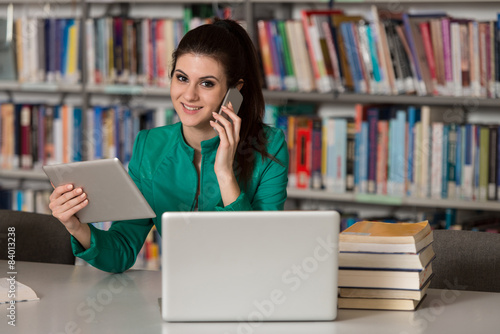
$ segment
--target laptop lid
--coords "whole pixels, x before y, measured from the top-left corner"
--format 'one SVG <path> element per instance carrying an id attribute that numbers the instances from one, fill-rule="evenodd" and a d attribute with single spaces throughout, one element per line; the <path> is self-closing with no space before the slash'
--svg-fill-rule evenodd
<path id="1" fill-rule="evenodd" d="M 338 238 L 340 217 L 336 211 L 261 211 L 257 212 L 169 212 L 162 214 L 162 316 L 165 321 L 324 321 L 335 319 L 337 311 Z"/>

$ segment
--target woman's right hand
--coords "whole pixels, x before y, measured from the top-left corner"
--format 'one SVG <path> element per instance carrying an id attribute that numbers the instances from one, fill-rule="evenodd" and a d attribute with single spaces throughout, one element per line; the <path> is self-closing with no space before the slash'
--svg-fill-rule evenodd
<path id="1" fill-rule="evenodd" d="M 49 206 L 53 216 L 61 222 L 71 234 L 79 230 L 82 224 L 75 215 L 80 210 L 88 205 L 88 200 L 85 194 L 81 188 L 72 189 L 75 187 L 69 183 L 55 188 L 49 198 L 50 201 Z"/>

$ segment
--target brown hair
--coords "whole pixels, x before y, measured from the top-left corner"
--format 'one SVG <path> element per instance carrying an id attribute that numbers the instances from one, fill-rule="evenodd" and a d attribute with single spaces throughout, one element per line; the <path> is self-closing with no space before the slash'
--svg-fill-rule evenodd
<path id="1" fill-rule="evenodd" d="M 240 140 L 235 158 L 234 170 L 240 182 L 246 184 L 252 176 L 254 165 L 254 151 L 260 153 L 263 159 L 267 157 L 275 161 L 278 161 L 267 152 L 267 138 L 264 134 L 263 123 L 263 116 L 265 107 L 262 92 L 262 85 L 257 52 L 248 34 L 236 21 L 215 19 L 214 23 L 200 26 L 190 31 L 183 37 L 173 55 L 172 69 L 171 76 L 173 76 L 178 58 L 186 54 L 191 54 L 208 56 L 213 58 L 223 65 L 227 79 L 227 87 L 235 87 L 241 79 L 245 82 L 240 91 L 243 96 L 243 101 L 238 114 L 241 119 Z"/>

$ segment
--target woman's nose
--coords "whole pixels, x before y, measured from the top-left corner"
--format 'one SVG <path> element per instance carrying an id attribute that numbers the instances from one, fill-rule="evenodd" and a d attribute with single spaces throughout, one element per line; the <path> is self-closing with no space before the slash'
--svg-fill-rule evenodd
<path id="1" fill-rule="evenodd" d="M 189 101 L 194 101 L 198 99 L 197 86 L 194 84 L 190 84 L 188 85 L 187 85 L 183 95 L 186 100 Z"/>

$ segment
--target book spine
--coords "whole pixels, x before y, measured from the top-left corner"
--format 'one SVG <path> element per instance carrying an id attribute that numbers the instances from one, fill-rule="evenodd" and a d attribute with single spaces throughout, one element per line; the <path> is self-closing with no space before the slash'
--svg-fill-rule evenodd
<path id="1" fill-rule="evenodd" d="M 449 153 L 450 130 L 450 124 L 443 124 L 443 139 L 441 144 L 442 148 L 442 153 L 441 184 L 441 199 L 447 199 L 449 195 L 448 192 L 449 167 L 448 164 L 450 152 Z"/>
<path id="2" fill-rule="evenodd" d="M 352 76 L 352 80 L 354 84 L 354 91 L 357 93 L 361 93 L 361 85 L 359 79 L 359 74 L 357 68 L 355 64 L 354 51 L 351 45 L 349 32 L 350 28 L 348 23 L 341 23 L 340 26 L 341 32 L 343 39 L 344 45 L 344 49 L 348 65 Z"/>
<path id="3" fill-rule="evenodd" d="M 489 127 L 489 162 L 488 185 L 488 191 L 487 200 L 497 200 L 497 156 L 498 146 L 497 148 L 498 140 L 498 126 L 494 125 Z"/>
<path id="4" fill-rule="evenodd" d="M 266 81 L 267 89 L 272 90 L 278 89 L 277 80 L 274 73 L 272 61 L 271 56 L 270 45 L 268 40 L 266 26 L 266 22 L 260 19 L 257 23 L 258 34 L 259 40 L 260 50 L 264 71 Z"/>
<path id="5" fill-rule="evenodd" d="M 393 43 L 394 52 L 397 60 L 396 63 L 397 68 L 396 71 L 401 73 L 401 78 L 405 93 L 412 93 L 417 92 L 417 94 L 420 94 L 417 89 L 419 85 L 415 64 L 416 59 L 414 59 L 409 46 L 407 40 L 406 36 L 402 27 L 392 24 L 391 27 L 395 32 L 392 33 L 394 41 Z"/>
<path id="6" fill-rule="evenodd" d="M 421 32 L 426 58 L 429 68 L 433 89 L 433 95 L 438 95 L 437 88 L 436 90 L 437 85 L 437 81 L 436 66 L 434 58 L 434 53 L 432 45 L 430 29 L 430 24 L 427 22 L 423 22 L 419 24 L 419 26 Z"/>
<path id="7" fill-rule="evenodd" d="M 448 134 L 448 151 L 447 165 L 448 171 L 447 194 L 449 199 L 454 199 L 456 194 L 456 174 L 457 158 L 456 154 L 457 146 L 457 125 L 453 123 L 448 126 L 449 129 Z"/>
<path id="8" fill-rule="evenodd" d="M 336 183 L 336 192 L 341 193 L 345 193 L 346 189 L 346 171 L 347 131 L 347 120 L 343 118 L 337 118 L 335 121 L 335 146 L 336 152 L 335 157 L 336 173 L 335 177 Z"/>
<path id="9" fill-rule="evenodd" d="M 283 55 L 285 71 L 286 76 L 284 81 L 286 89 L 290 91 L 294 91 L 298 90 L 298 84 L 295 72 L 291 55 L 292 51 L 289 42 L 289 37 L 286 30 L 286 22 L 282 20 L 278 20 L 280 21 L 276 21 L 277 26 L 281 44 L 282 52 L 283 50 Z"/>
<path id="10" fill-rule="evenodd" d="M 407 196 L 412 196 L 416 195 L 415 185 L 414 166 L 414 162 L 415 158 L 414 153 L 415 150 L 416 124 L 419 119 L 417 115 L 419 112 L 416 107 L 412 106 L 408 106 L 408 136 L 407 157 L 408 161 L 407 168 Z"/>
<path id="11" fill-rule="evenodd" d="M 376 194 L 376 181 L 377 159 L 377 125 L 379 117 L 379 110 L 376 108 L 369 108 L 367 112 L 369 132 L 368 135 L 369 140 L 368 153 L 368 193 Z"/>
<path id="12" fill-rule="evenodd" d="M 486 126 L 481 126 L 479 130 L 479 139 L 480 143 L 479 150 L 479 200 L 482 201 L 487 200 L 488 179 L 489 165 L 489 152 L 490 154 L 489 145 L 490 140 L 489 135 L 489 128 Z"/>
<path id="13" fill-rule="evenodd" d="M 451 46 L 452 54 L 451 52 L 452 68 L 454 88 L 453 91 L 453 96 L 462 96 L 462 68 L 461 51 L 460 28 L 458 22 L 454 22 L 450 24 Z"/>
<path id="14" fill-rule="evenodd" d="M 479 54 L 480 74 L 479 79 L 480 77 L 480 97 L 487 97 L 487 81 L 488 75 L 487 71 L 488 67 L 487 60 L 488 59 L 487 52 L 486 38 L 487 24 L 485 23 L 479 23 Z"/>
<path id="15" fill-rule="evenodd" d="M 334 191 L 334 176 L 333 172 L 334 162 L 334 146 L 335 142 L 334 131 L 334 118 L 323 118 L 322 130 L 323 144 L 323 148 L 324 168 L 323 177 L 325 189 L 332 192 Z"/>
<path id="16" fill-rule="evenodd" d="M 355 171 L 355 139 L 356 134 L 355 129 L 355 125 L 352 120 L 348 120 L 347 125 L 347 142 L 346 165 L 346 191 L 354 191 L 355 187 L 355 179 L 354 175 Z"/>
<path id="17" fill-rule="evenodd" d="M 381 63 L 383 67 L 383 73 L 387 76 L 386 80 L 391 94 L 398 94 L 398 91 L 396 87 L 395 78 L 392 61 L 389 52 L 388 42 L 386 32 L 383 24 L 380 20 L 378 9 L 374 4 L 370 7 L 373 19 L 373 22 L 377 35 L 378 50 L 380 54 Z"/>
<path id="18" fill-rule="evenodd" d="M 276 78 L 277 82 L 276 82 L 278 90 L 283 90 L 285 89 L 283 80 L 285 75 L 284 73 L 283 64 L 279 53 L 279 49 L 277 33 L 275 22 L 271 20 L 272 21 L 266 21 L 265 23 L 267 38 L 269 45 L 271 60 L 275 79 Z"/>
<path id="19" fill-rule="evenodd" d="M 431 171 L 431 197 L 437 199 L 441 198 L 442 190 L 442 185 L 441 178 L 443 166 L 442 167 L 443 155 L 443 123 L 439 122 L 433 122 L 432 125 L 432 148 Z"/>
<path id="20" fill-rule="evenodd" d="M 345 90 L 343 83 L 340 66 L 339 59 L 337 52 L 337 49 L 334 37 L 332 31 L 332 25 L 328 22 L 322 22 L 322 27 L 325 37 L 327 44 L 328 52 L 330 57 L 331 65 L 333 72 L 334 85 L 334 89 L 339 92 L 344 92 Z"/>
<path id="21" fill-rule="evenodd" d="M 495 67 L 496 97 L 500 97 L 500 13 L 498 13 L 497 16 L 497 20 L 495 26 L 495 62 L 496 66 Z"/>
<path id="22" fill-rule="evenodd" d="M 321 172 L 322 146 L 322 122 L 320 118 L 311 120 L 311 152 L 311 174 L 309 188 L 318 190 L 323 188 L 323 182 Z"/>
<path id="23" fill-rule="evenodd" d="M 367 93 L 372 94 L 379 94 L 378 87 L 376 83 L 375 75 L 374 70 L 374 65 L 371 58 L 370 52 L 370 48 L 368 39 L 367 34 L 369 34 L 369 26 L 364 24 L 366 23 L 362 22 L 355 25 L 353 25 L 353 33 L 357 42 L 357 47 L 364 76 L 364 80 L 367 86 Z"/>
<path id="24" fill-rule="evenodd" d="M 363 121 L 361 125 L 361 135 L 359 147 L 360 149 L 360 154 L 361 160 L 359 173 L 360 185 L 360 193 L 368 193 L 368 179 L 369 157 L 369 153 L 368 155 L 369 150 L 368 145 L 369 147 L 369 126 L 367 121 Z"/>
<path id="25" fill-rule="evenodd" d="M 317 46 L 314 45 L 315 37 L 310 16 L 305 12 L 307 11 L 302 11 L 301 14 L 304 34 L 308 52 L 311 62 L 313 73 L 315 79 L 315 83 L 317 88 L 320 92 L 324 92 L 324 87 L 322 84 L 322 75 L 319 62 L 318 64 L 319 50 Z"/>
<path id="26" fill-rule="evenodd" d="M 419 62 L 418 57 L 416 46 L 416 42 L 415 42 L 409 17 L 407 13 L 404 13 L 402 17 L 406 36 L 409 47 L 413 58 L 418 85 L 416 88 L 419 95 L 425 95 L 426 93 L 425 87 Z"/>
<path id="27" fill-rule="evenodd" d="M 462 177 L 463 173 L 462 172 L 464 164 L 464 126 L 460 125 L 457 125 L 457 140 L 456 155 L 457 159 L 456 168 L 455 178 L 456 186 L 455 198 L 462 199 Z"/>
<path id="28" fill-rule="evenodd" d="M 497 65 L 495 62 L 495 29 L 496 21 L 489 21 L 488 41 L 489 49 L 488 55 L 489 63 L 488 61 L 489 66 L 488 73 L 489 84 L 488 89 L 488 97 L 493 98 L 497 97 L 496 96 L 495 77 L 495 73 Z"/>
<path id="29" fill-rule="evenodd" d="M 500 200 L 500 134 L 499 136 L 500 131 L 500 127 L 497 127 L 497 169 L 496 174 L 497 172 L 496 182 L 497 180 L 497 199 Z"/>
<path id="30" fill-rule="evenodd" d="M 297 179 L 297 188 L 301 188 L 303 189 L 308 188 L 310 183 L 311 171 L 311 160 L 310 162 L 312 156 L 310 148 L 311 148 L 311 139 L 312 131 L 310 124 L 310 120 L 306 119 L 300 119 L 297 125 L 296 136 L 296 145 L 297 153 L 296 151 Z"/>
<path id="31" fill-rule="evenodd" d="M 378 127 L 377 152 L 377 161 L 376 186 L 376 190 L 377 194 L 382 195 L 387 195 L 387 174 L 388 156 L 389 134 L 389 124 L 387 120 L 379 120 L 377 125 Z"/>
<path id="32" fill-rule="evenodd" d="M 469 39 L 468 35 L 469 33 L 467 24 L 460 24 L 460 34 L 461 68 L 462 88 L 462 92 L 463 96 L 471 96 L 472 93 L 471 88 L 471 61 L 469 57 Z"/>
<path id="33" fill-rule="evenodd" d="M 446 18 L 441 20 L 442 28 L 443 53 L 444 60 L 445 80 L 446 81 L 445 92 L 446 95 L 452 95 L 453 91 L 454 82 L 453 81 L 453 74 L 452 55 L 451 42 L 450 23 L 449 19 Z"/>
<path id="34" fill-rule="evenodd" d="M 270 47 L 273 66 L 276 75 L 279 79 L 279 90 L 286 90 L 285 78 L 286 76 L 284 60 L 284 52 L 282 48 L 282 44 L 281 39 L 278 33 L 276 20 L 268 21 L 266 26 L 268 29 L 268 40 L 270 40 Z"/>
<path id="35" fill-rule="evenodd" d="M 166 40 L 167 36 L 165 36 L 165 26 L 164 28 L 165 23 L 163 19 L 158 19 L 156 22 L 156 30 L 155 34 L 156 42 L 156 51 L 155 55 L 157 67 L 157 85 L 161 87 L 166 87 L 167 85 L 168 74 L 167 73 L 167 66 L 166 62 L 167 58 L 166 53 Z"/>
<path id="36" fill-rule="evenodd" d="M 21 168 L 26 169 L 32 169 L 33 163 L 31 152 L 31 110 L 30 106 L 25 105 L 21 108 L 20 117 L 20 164 Z"/>
<path id="37" fill-rule="evenodd" d="M 398 110 L 396 113 L 396 145 L 396 153 L 395 162 L 396 166 L 395 173 L 395 184 L 396 196 L 403 197 L 405 193 L 406 166 L 407 160 L 405 156 L 405 147 L 407 144 L 406 140 L 407 136 L 406 129 L 406 110 Z"/>
<path id="38" fill-rule="evenodd" d="M 473 22 L 469 23 L 469 54 L 471 65 L 471 95 L 475 97 L 481 97 L 480 70 L 480 46 L 479 31 L 478 22 Z"/>

